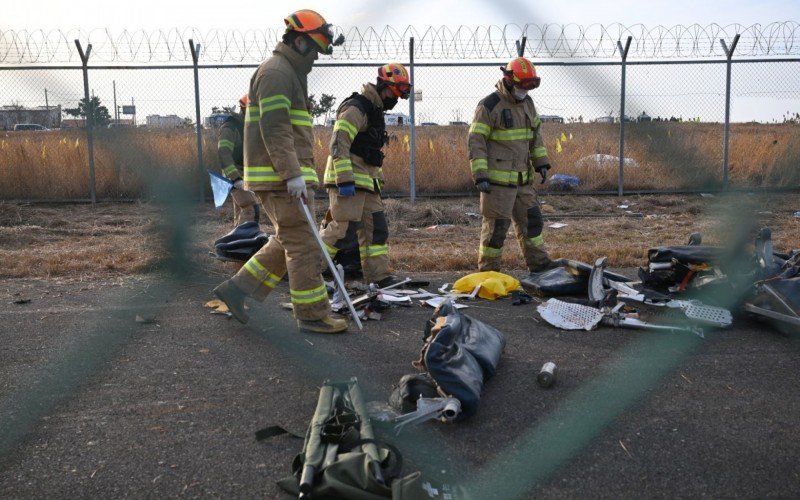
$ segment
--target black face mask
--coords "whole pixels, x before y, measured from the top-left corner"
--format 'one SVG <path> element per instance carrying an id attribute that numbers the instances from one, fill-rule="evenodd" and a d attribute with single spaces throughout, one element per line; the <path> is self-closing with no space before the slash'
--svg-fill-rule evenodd
<path id="1" fill-rule="evenodd" d="M 383 104 L 383 108 L 386 110 L 390 110 L 394 108 L 398 102 L 399 99 L 396 97 L 392 97 L 390 98 L 386 98 L 382 99 Z"/>

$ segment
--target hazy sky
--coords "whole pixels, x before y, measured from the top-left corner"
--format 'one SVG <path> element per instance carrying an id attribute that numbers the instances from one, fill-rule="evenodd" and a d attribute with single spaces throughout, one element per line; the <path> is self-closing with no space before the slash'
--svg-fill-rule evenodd
<path id="1" fill-rule="evenodd" d="M 14 6 L 3 8 L 0 29 L 85 29 L 108 28 L 112 30 L 196 27 L 202 29 L 259 29 L 282 26 L 282 18 L 293 11 L 304 7 L 319 11 L 330 22 L 343 27 L 360 26 L 456 26 L 460 25 L 570 23 L 586 25 L 611 23 L 657 25 L 694 24 L 765 24 L 777 21 L 800 20 L 800 0 L 727 0 L 723 1 L 673 0 L 616 0 L 612 3 L 593 0 L 531 1 L 515 0 L 486 1 L 466 0 L 409 0 L 398 2 L 356 0 L 347 2 L 312 0 L 301 2 L 280 2 L 260 0 L 244 0 L 228 2 L 141 0 L 134 2 L 110 2 L 106 0 L 79 0 L 67 3 L 60 0 L 37 0 L 33 9 L 17 1 L 3 0 L 4 4 Z"/>

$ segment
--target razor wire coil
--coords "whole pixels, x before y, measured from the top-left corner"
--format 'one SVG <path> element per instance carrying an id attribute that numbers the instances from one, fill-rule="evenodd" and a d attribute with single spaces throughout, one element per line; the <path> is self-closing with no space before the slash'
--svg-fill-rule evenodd
<path id="1" fill-rule="evenodd" d="M 337 28 L 346 38 L 345 44 L 333 52 L 332 60 L 409 60 L 409 39 L 415 38 L 415 60 L 463 60 L 506 59 L 517 55 L 516 43 L 524 37 L 526 41 L 525 56 L 538 59 L 619 58 L 617 42 L 632 37 L 628 58 L 649 59 L 726 57 L 720 39 L 729 44 L 738 33 L 740 38 L 735 54 L 741 57 L 800 56 L 800 23 L 792 21 L 747 25 L 739 24 L 679 25 L 650 27 L 640 24 L 627 26 L 617 23 L 608 25 L 546 24 L 505 25 L 415 28 L 411 26 L 399 29 L 390 26 Z M 282 30 L 274 29 L 259 30 L 181 29 L 165 30 L 125 30 L 115 33 L 108 29 L 86 30 L 0 30 L 0 64 L 48 64 L 81 62 L 73 40 L 78 40 L 85 46 L 92 43 L 91 62 L 142 64 L 192 61 L 188 43 L 190 39 L 201 46 L 201 60 L 206 63 L 257 63 L 268 57 L 282 35 Z"/>

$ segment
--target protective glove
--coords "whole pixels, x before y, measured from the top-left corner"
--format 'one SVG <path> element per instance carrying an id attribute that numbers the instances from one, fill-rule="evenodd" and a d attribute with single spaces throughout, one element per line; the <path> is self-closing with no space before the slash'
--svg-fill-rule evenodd
<path id="1" fill-rule="evenodd" d="M 346 184 L 338 187 L 338 192 L 339 196 L 346 197 L 354 196 L 355 192 L 355 185 L 353 184 Z"/>
<path id="2" fill-rule="evenodd" d="M 233 188 L 236 189 L 243 190 L 244 188 L 244 184 L 242 179 L 237 179 L 233 184 Z"/>
<path id="3" fill-rule="evenodd" d="M 546 180 L 548 171 L 551 168 L 549 164 L 548 164 L 543 165 L 538 167 L 534 167 L 534 170 L 541 175 L 542 179 L 540 183 L 540 184 L 544 184 Z"/>
<path id="4" fill-rule="evenodd" d="M 293 197 L 299 200 L 307 197 L 306 184 L 304 178 L 301 176 L 297 176 L 286 181 L 287 189 L 288 193 Z"/>
<path id="5" fill-rule="evenodd" d="M 476 186 L 477 188 L 480 192 L 489 193 L 491 190 L 488 180 L 482 180 L 478 182 L 477 181 Z"/>

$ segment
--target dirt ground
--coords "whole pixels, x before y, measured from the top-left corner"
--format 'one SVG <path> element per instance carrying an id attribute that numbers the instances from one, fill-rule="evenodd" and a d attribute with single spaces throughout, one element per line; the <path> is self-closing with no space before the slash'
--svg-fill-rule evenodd
<path id="1" fill-rule="evenodd" d="M 78 205 L 0 204 L 0 258 L 6 263 L 0 271 L 0 277 L 65 277 L 90 278 L 129 275 L 158 269 L 169 258 L 170 238 L 183 234 L 192 260 L 191 266 L 213 273 L 217 269 L 207 257 L 215 240 L 231 229 L 230 201 L 221 211 L 195 204 L 181 206 L 181 213 L 160 203 L 138 203 Z M 611 266 L 628 267 L 643 265 L 649 248 L 661 245 L 684 244 L 692 232 L 700 231 L 708 244 L 722 244 L 741 231 L 750 242 L 758 227 L 771 226 L 776 249 L 800 248 L 800 217 L 792 217 L 800 208 L 797 194 L 752 195 L 737 193 L 726 196 L 636 196 L 626 197 L 548 196 L 542 198 L 542 209 L 547 218 L 543 236 L 552 257 L 565 257 L 589 262 L 606 255 Z M 469 271 L 476 266 L 480 224 L 478 198 L 419 200 L 413 204 L 407 200 L 389 199 L 385 201 L 387 216 L 390 222 L 390 257 L 393 267 L 399 272 Z M 525 267 L 511 230 L 507 238 L 504 253 L 504 267 L 520 271 Z M 554 223 L 567 224 L 559 230 L 547 227 Z M 320 200 L 320 211 L 325 209 L 327 200 Z"/>
<path id="2" fill-rule="evenodd" d="M 303 434 L 313 411 L 322 380 L 358 377 L 367 400 L 385 404 L 392 389 L 418 356 L 424 324 L 433 310 L 418 305 L 387 310 L 382 321 L 367 322 L 365 332 L 330 336 L 297 333 L 290 313 L 278 305 L 289 300 L 285 282 L 264 304 L 250 302 L 251 322 L 245 326 L 209 312 L 210 290 L 234 269 L 208 256 L 211 242 L 229 226 L 230 213 L 202 209 L 166 214 L 186 223 L 164 227 L 164 209 L 149 203 L 78 206 L 0 205 L 0 253 L 5 264 L 0 291 L 0 498 L 55 497 L 284 497 L 274 482 L 287 475 L 302 442 L 284 435 L 257 443 L 253 432 L 274 423 Z M 800 493 L 800 434 L 795 423 L 800 407 L 800 338 L 738 315 L 731 329 L 698 335 L 603 328 L 590 332 L 564 332 L 540 322 L 534 303 L 515 307 L 507 300 L 471 302 L 464 312 L 501 330 L 507 342 L 496 376 L 487 385 L 477 415 L 454 425 L 429 423 L 399 435 L 381 429 L 378 436 L 398 446 L 406 460 L 405 469 L 482 493 L 477 498 L 766 497 L 796 498 Z M 568 226 L 544 231 L 553 254 L 589 261 L 604 253 L 616 269 L 632 276 L 649 246 L 684 242 L 690 232 L 700 230 L 709 242 L 721 242 L 737 229 L 770 225 L 778 249 L 799 247 L 796 197 L 736 195 L 734 216 L 714 197 L 611 198 L 547 197 L 545 213 Z M 472 270 L 479 226 L 476 199 L 410 202 L 388 199 L 393 264 L 400 274 L 431 280 L 430 291 Z M 557 383 L 548 391 L 535 384 L 536 374 L 546 360 L 559 366 Z M 514 247 L 506 250 L 510 274 L 525 275 Z M 620 214 L 622 203 L 643 216 Z"/>

